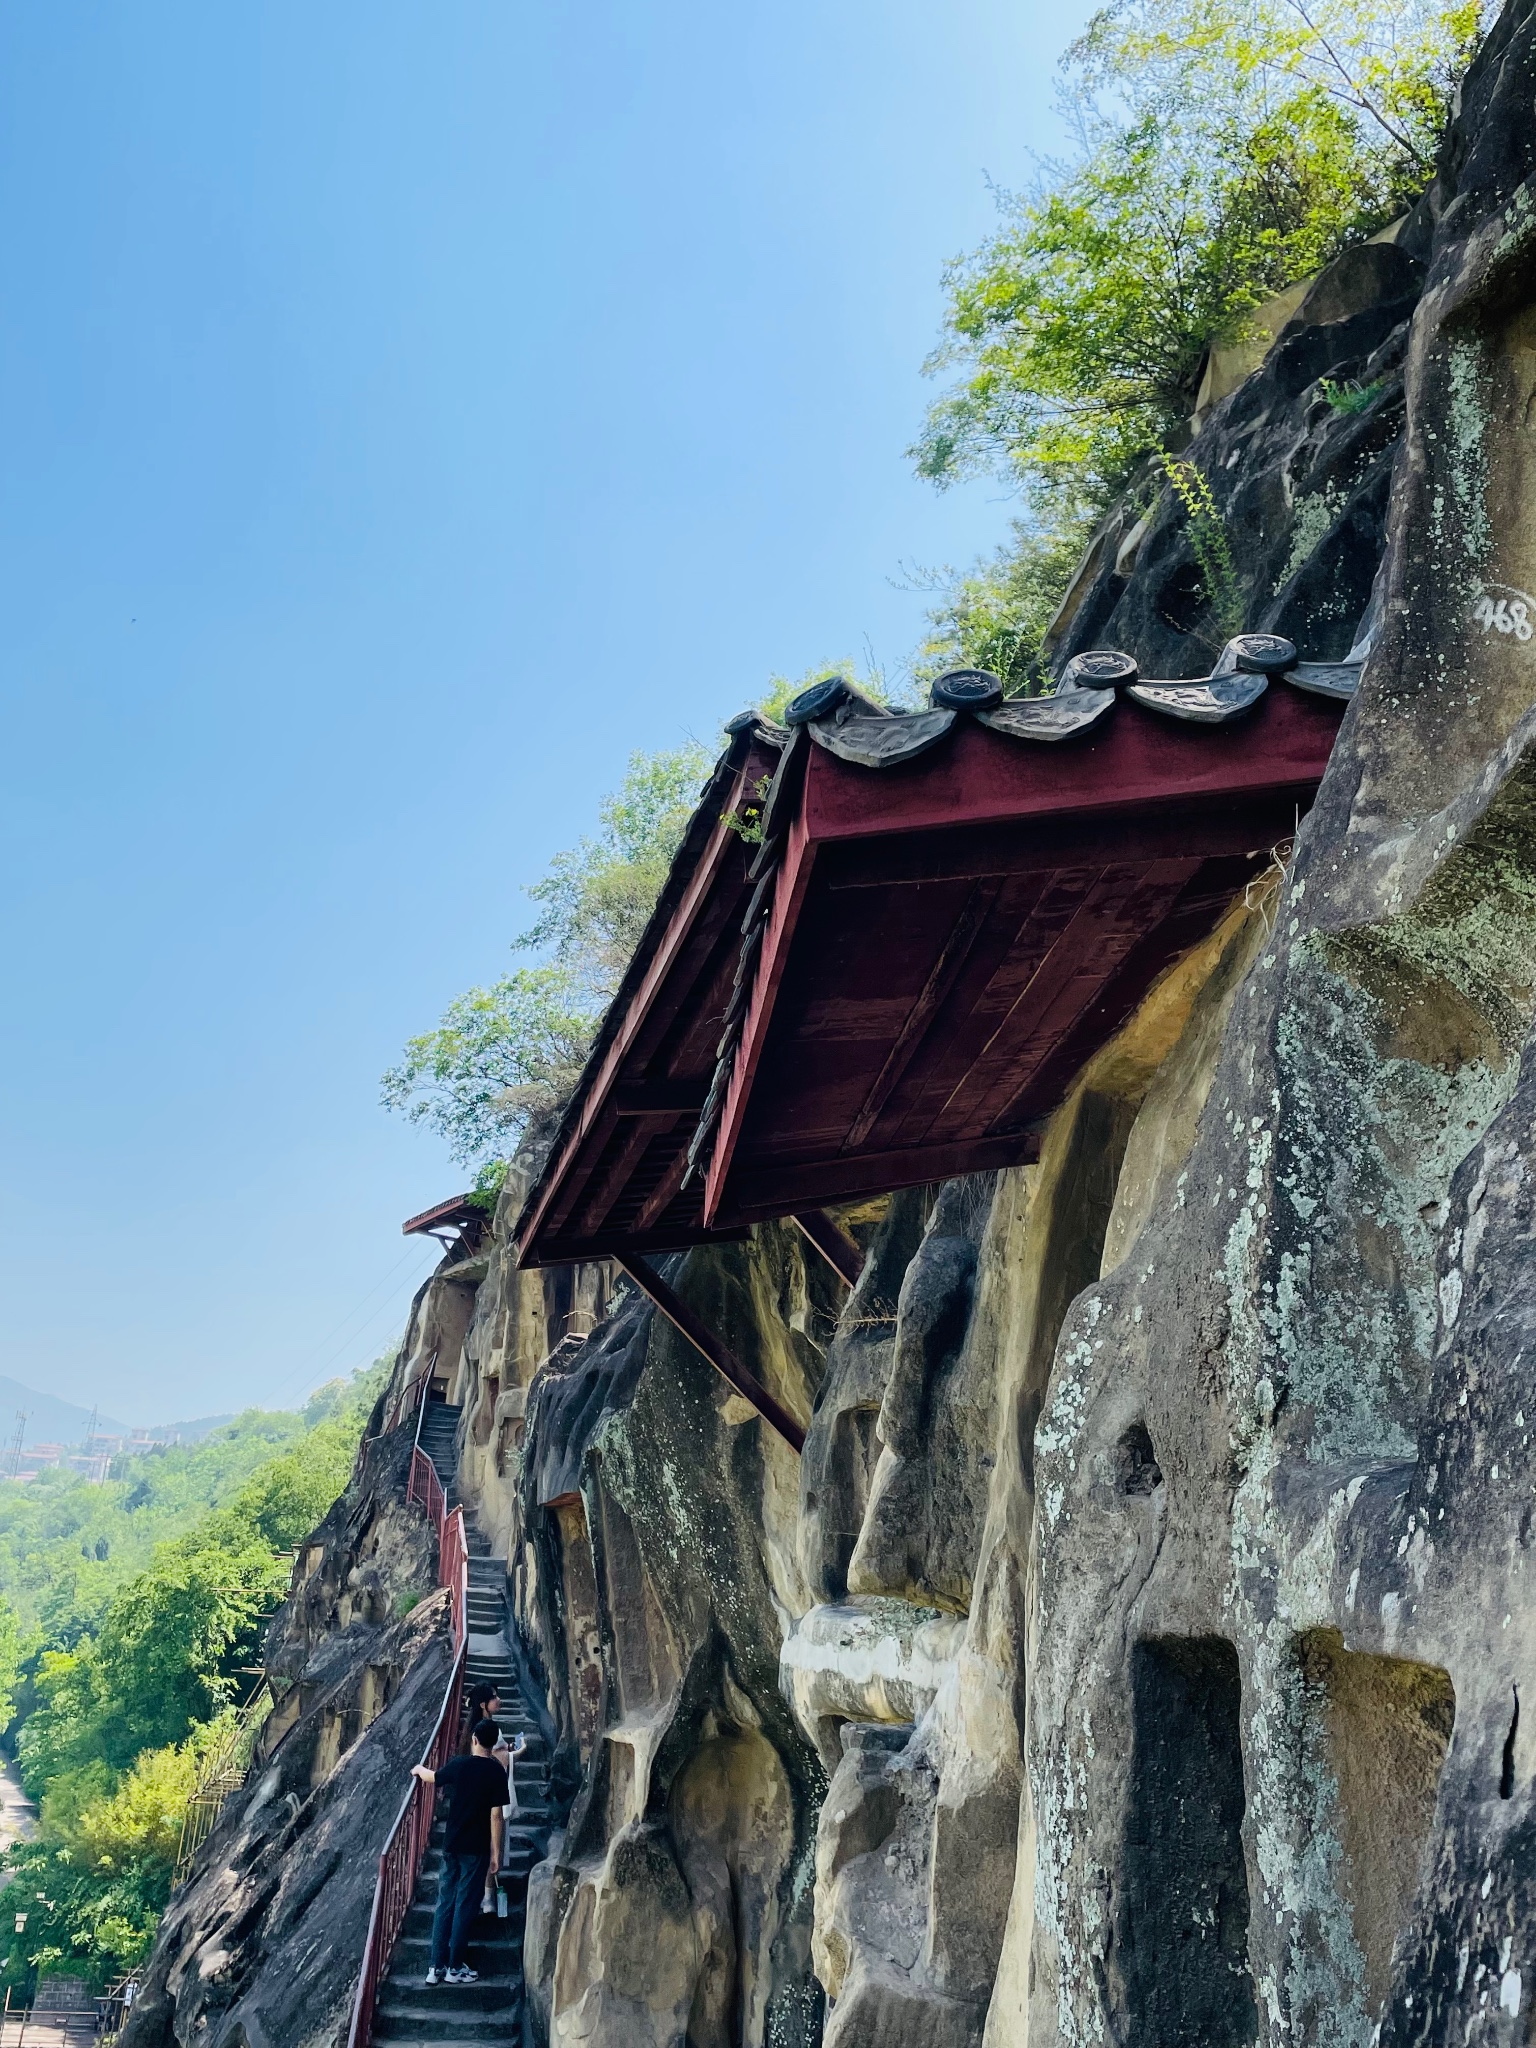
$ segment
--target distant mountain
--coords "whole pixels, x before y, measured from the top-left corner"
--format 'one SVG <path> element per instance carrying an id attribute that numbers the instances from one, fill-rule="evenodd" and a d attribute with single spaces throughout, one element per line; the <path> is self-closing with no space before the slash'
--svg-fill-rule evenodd
<path id="1" fill-rule="evenodd" d="M 90 1424 L 91 1411 L 29 1387 L 0 1374 L 0 1444 L 7 1444 L 14 1439 L 17 1411 L 24 1411 L 27 1417 L 24 1444 L 28 1450 L 40 1443 L 57 1443 L 69 1447 L 83 1444 Z M 128 1426 L 109 1416 L 97 1414 L 96 1424 L 97 1435 L 124 1436 L 130 1434 Z"/>
<path id="2" fill-rule="evenodd" d="M 178 1441 L 184 1445 L 196 1444 L 215 1430 L 235 1420 L 233 1412 L 165 1425 L 156 1425 L 145 1433 L 152 1437 L 165 1442 Z"/>
<path id="3" fill-rule="evenodd" d="M 0 1374 L 0 1455 L 14 1439 L 18 1410 L 27 1414 L 24 1449 L 30 1450 L 42 1442 L 73 1448 L 84 1445 L 91 1419 L 91 1411 L 29 1387 Z M 232 1412 L 146 1428 L 131 1426 L 103 1413 L 96 1416 L 95 1429 L 98 1438 L 143 1435 L 168 1443 L 194 1444 L 235 1419 Z"/>

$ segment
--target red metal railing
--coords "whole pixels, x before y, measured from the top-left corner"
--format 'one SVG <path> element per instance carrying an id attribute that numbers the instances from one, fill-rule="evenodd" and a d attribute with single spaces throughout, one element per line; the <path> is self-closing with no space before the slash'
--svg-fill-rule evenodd
<path id="1" fill-rule="evenodd" d="M 454 1638 L 461 1662 L 467 1649 L 467 1543 L 463 1509 L 458 1508 L 441 1523 L 439 1531 L 439 1581 L 450 1588 Z"/>
<path id="2" fill-rule="evenodd" d="M 403 1425 L 414 1411 L 417 1418 L 418 1436 L 421 1417 L 425 1410 L 428 1392 L 434 1375 L 437 1355 L 435 1351 L 414 1380 L 401 1389 L 386 1412 L 384 1430 L 389 1432 Z"/>
<path id="3" fill-rule="evenodd" d="M 432 1460 L 418 1443 L 413 1449 L 407 1491 L 407 1501 L 422 1504 L 428 1516 L 440 1532 L 446 1517 L 445 1495 Z"/>
<path id="4" fill-rule="evenodd" d="M 374 1898 L 348 2038 L 348 2048 L 370 2048 L 375 2002 L 414 1892 L 431 1834 L 435 1788 L 414 1777 L 380 1857 Z M 436 1724 L 420 1762 L 435 1771 L 452 1755 L 458 1739 L 467 1646 L 467 1545 L 462 1507 L 447 1513 L 444 1491 L 432 1461 L 420 1447 L 420 1414 L 407 1492 L 408 1500 L 419 1502 L 438 1531 L 439 1584 L 450 1588 L 455 1661 Z"/>

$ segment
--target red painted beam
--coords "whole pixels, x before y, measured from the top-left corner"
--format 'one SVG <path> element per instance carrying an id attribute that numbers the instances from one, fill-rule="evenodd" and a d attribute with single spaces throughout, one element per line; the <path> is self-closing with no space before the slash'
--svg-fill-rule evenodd
<path id="1" fill-rule="evenodd" d="M 809 1242 L 817 1249 L 851 1290 L 856 1287 L 863 1268 L 864 1256 L 854 1239 L 839 1226 L 824 1210 L 807 1209 L 794 1213 L 792 1220 Z"/>
<path id="2" fill-rule="evenodd" d="M 779 1218 L 820 1202 L 854 1200 L 907 1187 L 1033 1162 L 1039 1155 L 1039 1131 L 1028 1129 L 1008 1136 L 871 1154 L 856 1154 L 773 1167 L 755 1168 L 749 1176 L 749 1193 L 738 1203 L 733 1200 L 728 1222 L 733 1226 Z"/>
<path id="3" fill-rule="evenodd" d="M 1236 799 L 1284 788 L 1316 790 L 1342 718 L 1340 705 L 1275 682 L 1251 713 L 1231 726 L 1197 729 L 1126 700 L 1092 737 L 1052 747 L 1020 743 L 963 718 L 943 745 L 908 768 L 875 772 L 849 763 L 816 746 L 810 749 L 800 810 L 812 841 L 948 831 L 957 827 L 1089 814 L 1108 816 L 1140 808 Z"/>
<path id="4" fill-rule="evenodd" d="M 703 1215 L 706 1225 L 713 1228 L 773 1014 L 774 1004 L 800 913 L 809 889 L 816 850 L 809 838 L 803 800 L 789 829 L 765 931 L 752 971 L 755 981 L 706 1179 Z"/>
<path id="5" fill-rule="evenodd" d="M 805 1430 L 687 1304 L 674 1291 L 646 1259 L 625 1252 L 615 1261 L 704 1359 L 799 1453 L 804 1450 Z"/>
<path id="6" fill-rule="evenodd" d="M 768 750 L 756 744 L 749 749 L 722 805 L 722 815 L 686 886 L 638 986 L 629 995 L 619 1028 L 582 1096 L 574 1126 L 561 1134 L 557 1156 L 545 1170 L 518 1231 L 519 1263 L 533 1263 L 534 1246 L 552 1224 L 566 1225 L 574 1196 L 584 1190 L 585 1178 L 578 1165 L 578 1154 L 609 1109 L 626 1060 L 694 932 L 694 926 L 732 860 L 744 866 L 742 840 L 724 821 L 768 766 Z M 565 1213 L 559 1218 L 553 1213 L 558 1205 Z"/>

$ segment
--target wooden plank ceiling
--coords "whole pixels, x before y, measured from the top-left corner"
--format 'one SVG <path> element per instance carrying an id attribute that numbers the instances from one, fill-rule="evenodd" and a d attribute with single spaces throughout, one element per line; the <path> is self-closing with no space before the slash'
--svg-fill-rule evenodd
<path id="1" fill-rule="evenodd" d="M 1035 1157 L 1040 1129 L 1087 1058 L 1115 1032 L 1165 966 L 1205 935 L 1296 826 L 1324 770 L 1342 707 L 1326 696 L 1274 686 L 1238 720 L 1217 727 L 1180 722 L 1131 701 L 1065 745 L 1030 744 L 967 717 L 936 746 L 890 768 L 860 765 L 809 736 L 742 720 L 704 796 L 664 897 L 519 1224 L 520 1259 L 528 1265 L 659 1250 L 738 1234 L 755 1220 Z M 764 839 L 738 831 L 772 776 Z"/>

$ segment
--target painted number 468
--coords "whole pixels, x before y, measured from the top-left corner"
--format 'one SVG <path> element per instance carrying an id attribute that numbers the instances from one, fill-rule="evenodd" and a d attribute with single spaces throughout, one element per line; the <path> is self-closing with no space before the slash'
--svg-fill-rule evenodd
<path id="1" fill-rule="evenodd" d="M 1534 629 L 1529 615 L 1530 601 L 1524 597 L 1500 598 L 1484 595 L 1475 606 L 1473 616 L 1486 632 L 1493 631 L 1512 636 L 1523 643 L 1532 639 Z"/>

